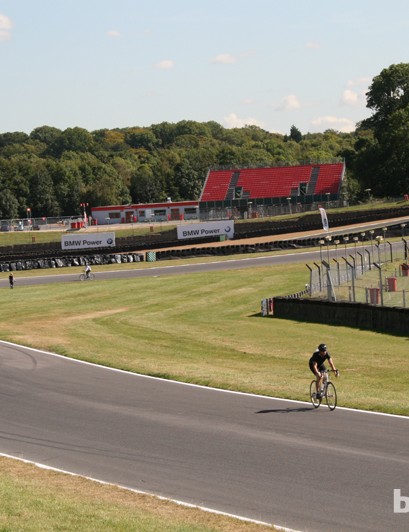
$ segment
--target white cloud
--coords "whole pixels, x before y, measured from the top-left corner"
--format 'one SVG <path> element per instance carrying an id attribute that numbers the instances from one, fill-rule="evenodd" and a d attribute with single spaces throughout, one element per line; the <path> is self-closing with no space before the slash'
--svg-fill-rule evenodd
<path id="1" fill-rule="evenodd" d="M 212 58 L 211 62 L 214 64 L 233 64 L 237 63 L 238 58 L 230 54 L 226 53 L 227 54 L 219 54 Z"/>
<path id="2" fill-rule="evenodd" d="M 294 95 L 288 95 L 282 99 L 280 103 L 276 108 L 277 111 L 290 111 L 292 110 L 301 108 L 301 105 L 299 99 Z"/>
<path id="3" fill-rule="evenodd" d="M 306 47 L 310 49 L 317 49 L 321 48 L 321 45 L 317 42 L 309 41 L 311 42 L 307 42 Z"/>
<path id="4" fill-rule="evenodd" d="M 169 70 L 173 69 L 175 65 L 174 61 L 170 60 L 163 60 L 155 64 L 155 66 L 157 69 L 164 70 Z"/>
<path id="5" fill-rule="evenodd" d="M 13 26 L 11 19 L 5 15 L 4 15 L 0 13 L 0 40 L 4 40 L 2 41 L 8 40 L 11 36 L 11 30 Z"/>
<path id="6" fill-rule="evenodd" d="M 354 87 L 361 86 L 363 85 L 367 87 L 371 81 L 371 78 L 367 77 L 361 77 L 354 80 L 348 80 L 347 85 L 349 87 Z"/>
<path id="7" fill-rule="evenodd" d="M 107 32 L 107 36 L 113 38 L 117 38 L 121 36 L 120 32 L 117 30 L 112 29 Z"/>
<path id="8" fill-rule="evenodd" d="M 342 132 L 351 132 L 355 130 L 355 123 L 351 120 L 346 118 L 342 118 L 331 116 L 321 116 L 323 117 L 318 117 L 312 120 L 311 124 L 321 129 L 333 129 Z"/>
<path id="9" fill-rule="evenodd" d="M 223 118 L 223 124 L 228 128 L 241 128 L 247 125 L 254 125 L 262 128 L 264 127 L 263 123 L 254 118 L 250 118 L 242 119 L 238 117 L 236 113 L 230 113 L 229 115 Z"/>
<path id="10" fill-rule="evenodd" d="M 350 89 L 346 89 L 345 91 L 344 89 L 341 99 L 341 103 L 345 105 L 356 105 L 359 103 L 360 99 L 360 95 L 356 92 Z"/>

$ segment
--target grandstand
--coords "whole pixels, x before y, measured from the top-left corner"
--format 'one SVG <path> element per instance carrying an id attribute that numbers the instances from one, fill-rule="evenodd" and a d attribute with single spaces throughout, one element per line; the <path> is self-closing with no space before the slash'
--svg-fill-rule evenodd
<path id="1" fill-rule="evenodd" d="M 200 208 L 209 208 L 214 206 L 227 207 L 238 203 L 241 205 L 250 201 L 255 205 L 271 205 L 285 203 L 290 200 L 299 203 L 309 203 L 338 200 L 342 182 L 345 172 L 345 165 L 342 161 L 336 163 L 314 164 L 295 166 L 285 166 L 265 168 L 248 168 L 225 170 L 210 170 L 207 175 L 203 189 L 199 200 Z"/>

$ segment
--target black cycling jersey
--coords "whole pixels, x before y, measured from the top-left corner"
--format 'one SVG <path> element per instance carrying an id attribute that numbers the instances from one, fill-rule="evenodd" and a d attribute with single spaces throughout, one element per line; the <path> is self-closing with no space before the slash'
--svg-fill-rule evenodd
<path id="1" fill-rule="evenodd" d="M 312 372 L 314 373 L 313 364 L 317 363 L 318 372 L 326 369 L 324 363 L 325 361 L 330 359 L 331 357 L 329 353 L 328 352 L 323 356 L 322 357 L 318 349 L 313 354 L 309 360 L 309 366 Z"/>

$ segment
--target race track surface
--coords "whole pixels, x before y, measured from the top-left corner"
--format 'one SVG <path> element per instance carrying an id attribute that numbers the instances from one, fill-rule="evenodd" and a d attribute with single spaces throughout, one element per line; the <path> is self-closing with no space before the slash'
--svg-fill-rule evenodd
<path id="1" fill-rule="evenodd" d="M 409 419 L 338 409 L 334 413 L 322 406 L 316 411 L 309 404 L 227 392 L 145 377 L 100 367 L 5 343 L 0 343 L 0 452 L 94 478 L 214 509 L 299 530 L 350 531 L 405 531 L 409 529 L 409 513 L 394 513 L 393 490 L 400 489 L 402 494 L 409 497 Z"/>

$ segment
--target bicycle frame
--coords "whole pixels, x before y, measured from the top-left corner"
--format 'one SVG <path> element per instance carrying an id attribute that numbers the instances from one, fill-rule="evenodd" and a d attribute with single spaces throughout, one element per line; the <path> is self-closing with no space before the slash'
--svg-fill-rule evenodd
<path id="1" fill-rule="evenodd" d="M 312 404 L 314 408 L 318 408 L 321 404 L 323 398 L 325 398 L 327 403 L 328 408 L 332 411 L 335 410 L 337 403 L 337 394 L 336 389 L 329 377 L 329 373 L 335 370 L 326 370 L 321 372 L 323 379 L 322 385 L 321 396 L 317 398 L 316 387 L 316 379 L 313 380 L 310 385 L 310 397 Z"/>

